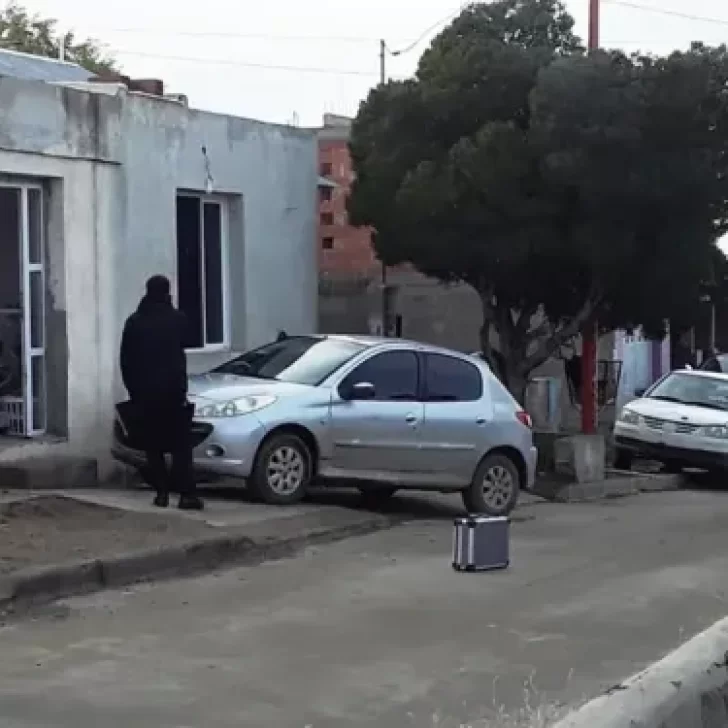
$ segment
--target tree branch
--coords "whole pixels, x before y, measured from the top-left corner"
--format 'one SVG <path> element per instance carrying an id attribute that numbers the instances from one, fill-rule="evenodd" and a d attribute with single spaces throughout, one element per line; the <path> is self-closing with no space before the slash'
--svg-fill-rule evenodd
<path id="1" fill-rule="evenodd" d="M 601 294 L 593 290 L 579 312 L 565 325 L 554 331 L 550 337 L 543 338 L 533 353 L 522 360 L 519 371 L 525 375 L 548 360 L 564 343 L 578 334 L 586 322 L 592 318 L 601 300 Z"/>

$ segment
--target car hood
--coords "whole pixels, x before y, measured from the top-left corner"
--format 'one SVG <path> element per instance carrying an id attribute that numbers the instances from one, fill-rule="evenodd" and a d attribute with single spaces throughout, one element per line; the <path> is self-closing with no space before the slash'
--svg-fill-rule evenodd
<path id="1" fill-rule="evenodd" d="M 697 406 L 687 405 L 647 398 L 630 401 L 628 408 L 642 416 L 659 418 L 665 420 L 697 425 L 717 425 L 728 424 L 728 411 L 721 411 Z"/>
<path id="2" fill-rule="evenodd" d="M 265 380 L 229 374 L 213 373 L 194 375 L 189 378 L 188 389 L 188 396 L 191 401 L 199 400 L 226 401 L 253 395 L 272 395 L 276 397 L 286 397 L 310 391 L 310 386 L 273 380 Z"/>

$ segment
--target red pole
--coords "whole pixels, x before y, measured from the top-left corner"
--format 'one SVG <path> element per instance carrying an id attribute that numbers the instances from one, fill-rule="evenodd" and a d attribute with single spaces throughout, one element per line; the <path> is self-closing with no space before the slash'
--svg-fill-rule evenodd
<path id="1" fill-rule="evenodd" d="M 589 50 L 596 50 L 600 44 L 600 0 L 589 0 L 589 12 L 588 45 Z"/>
<path id="2" fill-rule="evenodd" d="M 596 383 L 598 327 L 594 321 L 588 321 L 582 330 L 581 415 L 582 434 L 595 434 L 597 427 L 597 390 Z M 589 0 L 589 14 L 588 47 L 591 51 L 598 49 L 599 45 L 599 26 L 600 0 Z"/>

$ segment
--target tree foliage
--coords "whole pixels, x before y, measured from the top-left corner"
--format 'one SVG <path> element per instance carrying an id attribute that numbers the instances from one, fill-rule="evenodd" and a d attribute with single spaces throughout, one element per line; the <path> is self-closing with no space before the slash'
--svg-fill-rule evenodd
<path id="1" fill-rule="evenodd" d="M 559 0 L 502 0 L 469 6 L 422 56 L 415 78 L 374 88 L 355 119 L 350 146 L 356 175 L 348 208 L 355 224 L 374 226 L 376 252 L 387 265 L 409 262 L 424 273 L 446 281 L 465 281 L 478 292 L 483 310 L 482 347 L 487 356 L 494 327 L 512 388 L 521 395 L 528 374 L 595 318 L 606 328 L 643 324 L 654 332 L 677 310 L 698 298 L 700 284 L 709 276 L 716 237 L 726 229 L 728 190 L 728 53 L 698 45 L 663 58 L 625 55 L 617 51 L 587 54 L 573 31 L 573 21 Z"/>
<path id="2" fill-rule="evenodd" d="M 61 38 L 57 31 L 57 21 L 53 19 L 45 19 L 32 14 L 14 2 L 10 2 L 0 13 L 0 48 L 18 51 L 35 55 L 58 59 L 60 54 Z M 65 59 L 79 65 L 96 74 L 118 72 L 115 61 L 107 55 L 94 40 L 77 41 L 73 32 L 68 32 L 62 35 Z"/>

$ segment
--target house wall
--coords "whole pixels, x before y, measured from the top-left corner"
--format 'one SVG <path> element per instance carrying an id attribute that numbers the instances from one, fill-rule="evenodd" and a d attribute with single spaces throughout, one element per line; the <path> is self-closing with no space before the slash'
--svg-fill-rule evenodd
<path id="1" fill-rule="evenodd" d="M 179 189 L 204 193 L 207 179 L 206 154 L 215 194 L 223 196 L 230 205 L 229 236 L 229 264 L 231 319 L 231 350 L 242 350 L 271 340 L 281 328 L 291 334 L 312 332 L 317 326 L 317 265 L 315 244 L 317 172 L 315 140 L 310 132 L 186 109 L 178 103 L 130 93 L 124 104 L 123 135 L 127 141 L 124 156 L 125 181 L 120 206 L 125 224 L 124 245 L 115 251 L 118 284 L 115 341 L 120 337 L 123 320 L 136 307 L 148 276 L 157 273 L 167 274 L 175 285 L 177 272 L 175 198 Z M 191 367 L 198 370 L 221 359 L 219 354 L 190 353 Z"/>
<path id="2" fill-rule="evenodd" d="M 96 85 L 73 88 L 1 78 L 0 85 L 0 175 L 44 182 L 46 190 L 47 226 L 47 319 L 49 336 L 50 412 L 67 414 L 55 429 L 68 436 L 62 450 L 99 457 L 103 469 L 107 464 L 114 402 L 123 395 L 117 364 L 119 339 L 125 318 L 135 309 L 149 275 L 161 273 L 176 281 L 176 190 L 205 191 L 207 172 L 202 146 L 206 148 L 215 192 L 229 199 L 231 351 L 257 345 L 275 336 L 280 328 L 290 333 L 315 331 L 317 315 L 316 204 L 316 145 L 313 133 L 190 110 L 173 101 L 129 93 L 122 87 Z M 227 356 L 219 351 L 216 355 L 190 354 L 191 370 L 198 370 Z M 43 442 L 22 448 L 22 456 L 31 456 L 50 447 Z"/>

